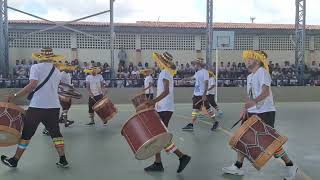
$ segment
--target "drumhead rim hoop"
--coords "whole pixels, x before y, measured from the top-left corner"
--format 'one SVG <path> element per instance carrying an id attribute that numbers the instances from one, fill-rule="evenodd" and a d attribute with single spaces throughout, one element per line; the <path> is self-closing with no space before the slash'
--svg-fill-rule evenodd
<path id="1" fill-rule="evenodd" d="M 0 107 L 2 107 L 14 109 L 18 111 L 23 114 L 25 114 L 25 110 L 17 105 L 12 103 L 0 102 Z"/>
<path id="2" fill-rule="evenodd" d="M 236 145 L 236 144 L 240 139 L 246 131 L 251 125 L 255 123 L 259 120 L 261 121 L 261 120 L 258 116 L 254 115 L 252 116 L 243 123 L 240 127 L 234 134 L 230 140 L 229 145 L 233 147 Z"/>
<path id="3" fill-rule="evenodd" d="M 132 100 L 138 97 L 138 96 L 145 95 L 145 92 L 142 92 L 138 93 L 133 96 L 130 96 L 132 97 L 128 100 L 134 101 Z"/>
<path id="4" fill-rule="evenodd" d="M 110 101 L 108 97 L 103 97 L 103 98 L 95 103 L 92 108 L 95 110 L 100 108 L 97 107 L 102 105 L 102 102 L 109 102 Z"/>
<path id="5" fill-rule="evenodd" d="M 123 129 L 130 120 L 134 117 L 144 112 L 154 110 L 156 112 L 154 108 L 147 108 L 142 110 L 141 110 L 137 112 L 128 119 L 123 125 L 121 129 L 121 135 L 123 130 Z M 158 113 L 157 114 L 158 116 Z"/>
<path id="6" fill-rule="evenodd" d="M 138 154 L 139 151 L 148 144 L 154 141 L 160 137 L 163 136 L 168 135 L 170 139 L 169 142 L 172 141 L 173 137 L 173 134 L 169 132 L 166 132 L 159 134 L 155 136 L 148 140 L 139 147 L 135 153 L 135 158 L 139 160 L 144 160 L 149 158 L 153 156 L 155 155 L 150 156 L 150 157 L 138 158 L 137 154 Z M 162 150 L 167 144 L 164 144 L 162 148 L 160 149 Z"/>

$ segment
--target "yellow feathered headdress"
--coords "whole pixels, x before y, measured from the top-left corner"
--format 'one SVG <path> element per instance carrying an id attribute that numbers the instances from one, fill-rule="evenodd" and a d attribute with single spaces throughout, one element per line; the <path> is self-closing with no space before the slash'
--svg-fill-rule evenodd
<path id="1" fill-rule="evenodd" d="M 166 52 L 161 55 L 161 54 L 154 52 L 152 55 L 153 60 L 157 63 L 160 69 L 164 69 L 168 71 L 172 76 L 176 75 L 177 71 L 176 72 L 176 68 L 173 62 L 173 57 L 170 53 Z"/>
<path id="2" fill-rule="evenodd" d="M 245 60 L 252 59 L 260 61 L 263 65 L 265 69 L 266 69 L 268 73 L 269 71 L 269 64 L 267 58 L 267 54 L 265 52 L 256 50 L 248 50 L 243 52 L 243 59 Z"/>

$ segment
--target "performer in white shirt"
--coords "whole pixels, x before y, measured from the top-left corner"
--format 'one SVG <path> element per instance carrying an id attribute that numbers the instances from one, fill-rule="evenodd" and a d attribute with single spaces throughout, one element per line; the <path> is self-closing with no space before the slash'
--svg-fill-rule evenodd
<path id="1" fill-rule="evenodd" d="M 61 80 L 61 74 L 59 70 L 53 66 L 52 61 L 58 61 L 64 59 L 64 56 L 54 55 L 51 48 L 43 48 L 40 53 L 33 53 L 32 57 L 40 61 L 40 63 L 32 65 L 30 72 L 30 82 L 23 89 L 16 93 L 8 96 L 8 101 L 20 96 L 23 96 L 32 92 L 48 77 L 49 77 L 48 81 L 39 89 L 34 94 L 29 105 L 24 122 L 21 138 L 18 144 L 15 154 L 11 159 L 4 155 L 1 156 L 1 161 L 6 165 L 10 167 L 17 167 L 18 162 L 28 146 L 31 139 L 35 133 L 40 123 L 42 123 L 48 130 L 59 156 L 59 161 L 55 164 L 61 167 L 68 167 L 69 165 L 65 157 L 64 140 L 59 127 L 59 119 L 60 107 L 58 95 L 58 86 Z"/>
<path id="2" fill-rule="evenodd" d="M 213 72 L 212 71 L 208 71 L 209 73 L 209 80 L 208 85 L 209 85 L 207 97 L 209 104 L 214 108 L 215 108 L 218 113 L 218 116 L 221 117 L 223 116 L 223 111 L 221 110 L 220 109 L 215 100 L 215 93 L 216 95 L 215 89 L 217 85 L 216 80 L 216 78 Z"/>
<path id="3" fill-rule="evenodd" d="M 88 109 L 90 121 L 88 124 L 85 125 L 93 125 L 95 124 L 94 117 L 94 112 L 93 107 L 95 103 L 102 99 L 105 93 L 105 83 L 103 78 L 101 74 L 98 74 L 102 71 L 98 68 L 93 68 L 90 70 L 85 70 L 86 73 L 90 73 L 89 74 L 86 78 L 86 85 L 89 96 L 88 102 L 88 106 L 89 110 Z M 107 121 L 103 124 L 106 125 Z"/>
<path id="4" fill-rule="evenodd" d="M 173 76 L 176 72 L 174 62 L 173 64 L 173 59 L 172 55 L 166 52 L 162 55 L 157 53 L 153 53 L 153 58 L 161 69 L 158 79 L 157 84 L 157 96 L 155 99 L 147 101 L 147 106 L 154 106 L 166 127 L 168 127 L 169 122 L 174 111 L 174 96 L 173 87 L 174 89 L 173 80 Z M 190 161 L 191 157 L 181 152 L 172 141 L 166 146 L 165 151 L 168 153 L 174 153 L 179 159 L 179 166 L 177 170 L 177 174 L 183 171 Z M 160 153 L 157 153 L 155 157 L 155 162 L 151 165 L 145 168 L 145 171 L 165 171 L 162 164 L 161 157 Z"/>
<path id="5" fill-rule="evenodd" d="M 197 70 L 197 71 L 193 77 L 191 77 L 195 79 L 195 86 L 192 99 L 193 103 L 192 120 L 192 122 L 186 125 L 182 130 L 187 131 L 193 131 L 194 124 L 196 123 L 198 114 L 202 107 L 203 106 L 205 107 L 210 117 L 215 120 L 215 116 L 214 111 L 212 107 L 210 107 L 207 97 L 208 88 L 209 74 L 207 70 L 205 68 L 205 64 L 203 59 L 201 58 L 197 58 L 196 60 L 192 62 L 195 66 Z M 211 130 L 215 130 L 218 127 L 219 123 L 218 121 L 214 121 Z"/>
<path id="6" fill-rule="evenodd" d="M 154 95 L 153 84 L 153 80 L 152 76 L 153 70 L 151 69 L 143 69 L 145 70 L 141 70 L 140 73 L 143 73 L 141 74 L 145 75 L 144 84 L 144 90 L 145 94 L 148 99 L 152 100 Z"/>
<path id="7" fill-rule="evenodd" d="M 247 67 L 250 73 L 247 78 L 247 91 L 248 97 L 244 104 L 244 108 L 240 115 L 243 120 L 244 121 L 254 114 L 260 117 L 263 122 L 272 127 L 274 127 L 276 110 L 274 104 L 272 92 L 271 87 L 271 78 L 269 72 L 268 62 L 266 53 L 262 51 L 243 51 L 243 57 L 246 62 Z M 289 158 L 287 154 L 282 147 L 276 151 L 274 155 L 275 158 L 281 158 L 284 162 L 286 166 L 287 174 L 284 178 L 286 180 L 291 180 L 295 178 L 298 169 Z M 241 169 L 244 159 L 244 155 L 237 153 L 237 161 L 232 165 L 228 167 L 225 167 L 221 170 L 225 173 L 236 175 L 244 175 L 244 171 Z"/>

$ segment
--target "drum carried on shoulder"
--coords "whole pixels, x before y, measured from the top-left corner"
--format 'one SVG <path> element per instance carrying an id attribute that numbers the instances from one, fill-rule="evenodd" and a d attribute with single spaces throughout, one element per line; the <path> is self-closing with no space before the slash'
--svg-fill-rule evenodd
<path id="1" fill-rule="evenodd" d="M 110 120 L 116 115 L 118 111 L 114 104 L 111 101 L 111 100 L 106 97 L 103 98 L 95 103 L 93 107 L 93 109 L 101 119 L 104 123 L 105 123 Z"/>
<path id="2" fill-rule="evenodd" d="M 170 133 L 168 131 L 157 112 L 152 108 L 148 108 L 138 112 L 134 115 L 124 124 L 122 128 L 121 133 L 125 138 L 134 154 L 136 159 L 141 160 L 147 159 L 164 149 L 164 147 L 170 143 L 172 139 L 173 135 Z"/>
<path id="3" fill-rule="evenodd" d="M 23 127 L 23 122 L 25 111 L 25 110 L 15 104 L 9 103 L 0 102 L 0 147 L 12 146 L 17 144 L 20 138 L 22 129 Z"/>
<path id="4" fill-rule="evenodd" d="M 283 144 L 285 144 L 288 138 L 279 134 L 275 129 L 268 125 L 263 122 L 259 117 L 254 115 L 245 121 L 241 126 L 234 134 L 229 143 L 232 148 L 236 151 L 244 155 L 253 165 L 258 171 L 263 167 L 279 148 L 281 148 Z"/>

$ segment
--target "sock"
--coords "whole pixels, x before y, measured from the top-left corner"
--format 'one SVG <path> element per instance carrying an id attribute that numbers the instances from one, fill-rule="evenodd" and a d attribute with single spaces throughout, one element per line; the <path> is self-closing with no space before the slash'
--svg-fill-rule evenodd
<path id="1" fill-rule="evenodd" d="M 155 165 L 161 165 L 162 164 L 161 160 L 160 162 L 154 162 Z"/>
<path id="2" fill-rule="evenodd" d="M 238 161 L 236 161 L 235 166 L 240 169 L 241 168 L 243 163 L 242 163 Z"/>
<path id="3" fill-rule="evenodd" d="M 9 159 L 10 163 L 13 164 L 17 164 L 19 160 L 17 158 L 13 157 Z"/>
<path id="4" fill-rule="evenodd" d="M 293 166 L 293 162 L 291 161 L 287 163 L 286 162 L 286 166 Z"/>

